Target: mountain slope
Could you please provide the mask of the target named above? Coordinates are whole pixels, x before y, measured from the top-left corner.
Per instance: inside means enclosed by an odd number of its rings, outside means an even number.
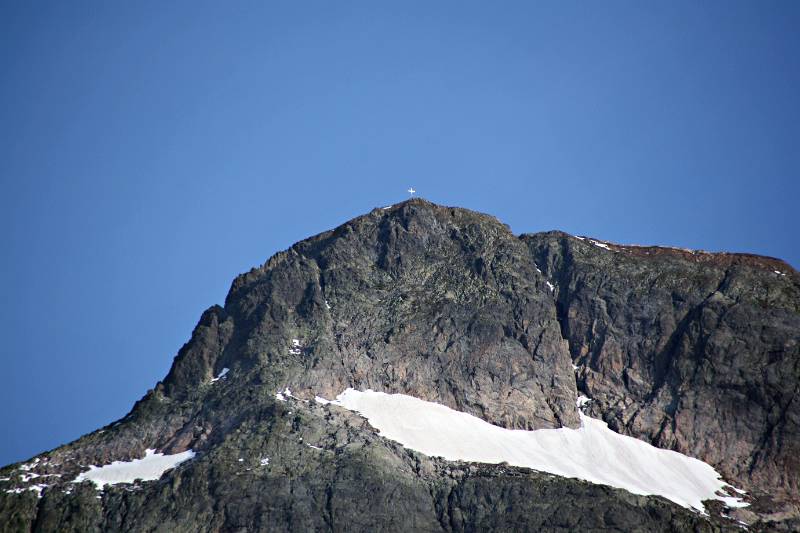
[[[557,232],[523,237],[542,268],[556,280],[558,316],[573,359],[578,368],[578,388],[594,400],[591,412],[620,432],[697,457],[717,466],[726,478],[749,488],[755,496],[765,498],[765,507],[753,507],[767,513],[798,512],[800,486],[800,288],[797,272],[780,260],[741,254],[714,254],[662,248],[626,247],[607,245],[609,249]]]
[[[382,437],[359,415],[313,402],[315,396],[333,398],[348,387],[406,394],[470,414],[503,428],[531,430],[581,426],[575,400],[581,392],[593,399],[588,411],[621,432],[704,460],[753,496],[751,507],[730,512],[762,529],[790,529],[798,524],[797,456],[800,308],[800,277],[789,265],[767,258],[599,245],[556,232],[517,237],[493,217],[415,199],[387,209],[379,209],[293,246],[235,280],[224,304],[206,311],[166,377],[118,422],[28,462],[0,469],[0,523],[7,531],[128,531],[393,530],[452,531],[495,529],[670,531],[715,531],[738,527],[717,502],[707,504],[707,518],[658,497],[635,496],[625,491],[505,465],[453,463],[423,455]],[[90,482],[70,483],[91,466],[144,457],[149,448],[170,455],[192,450],[196,455],[155,480],[108,486],[98,493]]]

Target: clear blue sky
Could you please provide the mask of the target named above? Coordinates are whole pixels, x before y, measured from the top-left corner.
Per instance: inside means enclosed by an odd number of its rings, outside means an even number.
[[[800,196],[800,16],[799,2],[724,2],[392,2],[218,2],[4,2],[0,8],[0,250],[2,386],[0,390],[0,464],[29,457],[118,418],[162,377],[205,307],[222,302],[233,277],[302,239],[378,206],[402,200],[411,184],[428,200],[493,213],[519,233],[555,229],[622,242],[762,253],[800,264],[797,207]]]

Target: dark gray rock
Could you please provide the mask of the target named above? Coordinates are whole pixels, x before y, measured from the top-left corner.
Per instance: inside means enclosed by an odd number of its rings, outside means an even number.
[[[234,281],[224,309],[216,307],[206,311],[190,342],[183,348],[160,390],[170,398],[181,398],[226,367],[261,368],[263,383],[278,390],[290,384],[296,396],[335,395],[348,386],[414,394],[480,416],[501,426],[518,428],[577,427],[578,419],[574,405],[576,390],[567,343],[562,339],[550,291],[530,260],[529,248],[494,218],[461,209],[442,208],[418,199],[388,210],[377,209],[336,229],[299,243]],[[298,339],[302,345],[294,350],[290,340]]]
[[[315,394],[331,398],[347,387],[406,393],[465,411],[504,427],[532,429],[579,425],[575,402],[579,390],[593,398],[592,410],[619,431],[704,459],[754,494],[753,506],[735,515],[753,524],[751,530],[790,530],[797,522],[797,419],[799,286],[797,273],[782,262],[766,258],[613,246],[608,250],[560,233],[517,236],[493,217],[415,199],[388,209],[379,209],[296,245],[235,280],[224,305],[207,309],[164,381],[146,394],[122,420],[39,457],[30,470],[43,477],[22,481],[18,464],[0,469],[0,517],[0,531],[481,531],[485,530],[588,531],[719,531],[739,528],[720,505],[710,504],[705,518],[660,498],[635,496],[624,491],[501,465],[469,465],[425,457],[379,437],[360,416],[312,401]],[[98,494],[90,483],[69,483],[88,465],[143,456],[146,447],[174,453],[192,448],[198,455],[155,481],[113,486]],[[33,491],[12,492],[38,482],[47,484],[40,500]],[[290,387],[295,398],[277,402],[275,392]],[[211,382],[225,368],[231,369],[224,378]]]
[[[6,531],[148,531],[171,532],[270,531],[498,531],[721,531],[738,529],[726,520],[704,518],[659,498],[635,496],[624,491],[501,465],[470,465],[429,458],[378,437],[360,417],[336,407],[324,407],[296,400],[281,403],[253,392],[241,395],[232,391],[231,404],[238,422],[194,459],[165,474],[159,481],[109,487],[100,496],[88,482],[68,488],[60,484],[46,490],[41,501],[31,492],[0,498]],[[269,457],[269,465],[261,465],[260,459]]]
[[[610,250],[559,232],[523,236],[539,266],[554,280],[559,320],[576,366],[578,388],[592,399],[591,412],[607,421],[612,429],[701,459],[715,466],[726,478],[770,502],[761,510],[768,515],[796,514],[800,508],[800,316],[800,276],[791,266],[777,259],[741,254],[720,254],[664,248],[609,245]]]

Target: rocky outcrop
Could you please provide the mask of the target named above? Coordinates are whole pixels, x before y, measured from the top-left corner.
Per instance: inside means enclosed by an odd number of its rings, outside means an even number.
[[[506,428],[578,427],[575,399],[580,392],[592,398],[591,410],[618,431],[701,458],[753,493],[753,507],[734,515],[763,530],[789,530],[797,524],[797,409],[800,278],[787,264],[767,258],[597,244],[556,232],[517,237],[493,217],[415,199],[387,209],[376,209],[333,230],[301,242],[234,280],[225,302],[206,311],[166,377],[120,421],[27,463],[0,469],[0,528],[6,531],[218,531],[368,530],[471,531],[485,530],[720,531],[740,527],[720,506],[709,505],[710,517],[699,516],[668,501],[508,466],[452,463],[420,455],[378,436],[362,417],[312,401],[315,395],[331,398],[348,387],[404,393],[462,410]],[[148,447],[174,454],[192,448],[198,455],[155,481],[113,486],[98,494],[89,483],[69,484],[88,465],[141,457]],[[42,497],[27,489],[38,481]],[[289,386],[292,395],[275,396]]]
[[[451,463],[417,454],[376,435],[358,415],[300,400],[276,401],[259,387],[243,388],[231,381],[209,393],[211,403],[222,402],[236,421],[217,433],[196,459],[177,468],[158,481],[108,487],[100,495],[88,484],[48,489],[40,501],[32,492],[4,496],[0,510],[6,531],[69,531],[82,532],[121,531],[206,532],[229,531],[484,531],[488,529],[504,531],[687,531],[710,532],[739,530],[731,521],[720,518],[705,518],[659,498],[636,496],[620,490],[501,465],[476,465]],[[198,419],[220,418],[220,409],[210,409]],[[102,435],[93,435],[92,447],[103,447]],[[65,453],[63,449],[48,457],[51,462]]]
[[[302,242],[234,281],[224,309],[213,308],[205,313],[191,341],[182,350],[161,390],[170,398],[178,398],[226,367],[261,368],[263,382],[277,390],[291,384],[296,396],[313,398],[313,393],[334,396],[348,386],[414,394],[482,417],[496,424],[512,428],[577,427],[575,382],[567,344],[562,338],[551,296],[544,277],[533,266],[528,248],[502,224],[490,217],[461,209],[442,208],[418,199],[391,209],[377,209],[334,230]]]
[[[741,254],[715,254],[674,249],[620,246],[553,232],[523,236],[539,266],[554,280],[559,320],[577,370],[578,389],[594,400],[591,413],[606,420],[614,430],[708,461],[728,478],[749,489],[764,504],[753,507],[768,514],[797,513],[800,503],[800,326],[800,276],[789,265],[777,259]]]

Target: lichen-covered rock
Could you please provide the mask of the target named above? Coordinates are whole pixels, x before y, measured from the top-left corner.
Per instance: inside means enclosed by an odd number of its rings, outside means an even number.
[[[614,430],[702,459],[716,467],[725,477],[764,499],[764,505],[753,506],[767,514],[787,512],[796,515],[800,507],[800,279],[794,268],[780,260],[743,254],[715,254],[674,249],[612,245],[553,232],[523,236],[538,264],[554,280],[559,320],[577,370],[578,389],[593,399],[591,413],[606,420]]]
[[[608,421],[614,429],[703,459],[752,492],[752,507],[730,513],[758,530],[790,530],[797,525],[798,351],[800,277],[787,264],[766,258],[596,244],[559,233],[516,236],[493,217],[415,199],[387,209],[378,209],[294,246],[234,280],[224,305],[207,309],[164,380],[144,396],[124,419],[26,463],[0,468],[0,531],[522,531],[734,531],[740,526],[720,505],[709,504],[709,517],[696,514],[665,500],[508,466],[453,463],[424,456],[380,437],[361,416],[313,401],[316,394],[330,399],[348,387],[404,393],[459,409],[506,428],[534,429],[578,426],[577,394],[590,395],[593,414]],[[151,447],[172,455],[191,448],[197,455],[156,480],[109,486],[99,493],[90,482],[71,483],[88,466],[141,457]]]

